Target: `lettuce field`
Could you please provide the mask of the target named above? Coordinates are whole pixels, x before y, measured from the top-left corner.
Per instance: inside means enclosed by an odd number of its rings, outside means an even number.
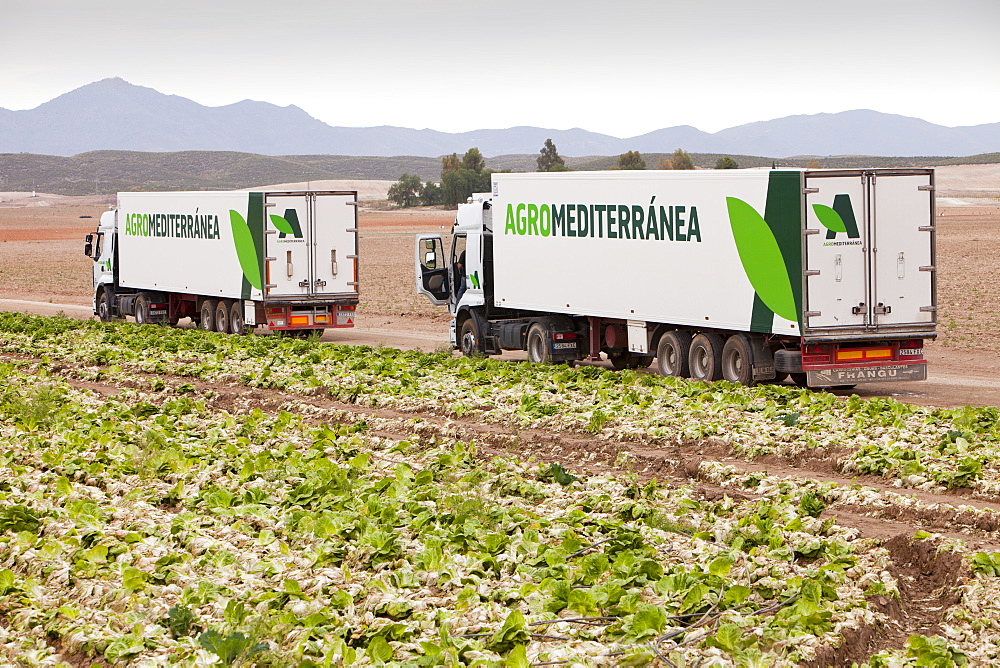
[[[0,662],[6,665],[507,666],[921,666],[986,665],[1000,661],[1000,413],[996,408],[926,409],[884,399],[845,398],[782,385],[706,384],[628,371],[536,365],[260,336],[232,337],[198,331],[1,313],[0,329]]]

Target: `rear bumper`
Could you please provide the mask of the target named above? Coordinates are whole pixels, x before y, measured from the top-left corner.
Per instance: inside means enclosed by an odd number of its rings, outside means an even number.
[[[841,367],[807,370],[807,385],[821,387],[826,386],[849,385],[862,383],[887,382],[919,381],[927,379],[927,367],[926,361],[903,363],[891,362],[872,364],[859,367]]]

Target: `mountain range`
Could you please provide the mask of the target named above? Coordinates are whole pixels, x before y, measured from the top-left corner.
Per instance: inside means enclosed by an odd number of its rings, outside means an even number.
[[[485,156],[536,154],[549,137],[563,156],[609,156],[633,150],[645,153],[668,153],[679,147],[691,152],[769,156],[773,157],[851,155],[896,156],[962,156],[1000,150],[1000,122],[973,126],[948,127],[909,117],[864,110],[792,116],[746,124],[709,134],[688,125],[665,128],[631,138],[620,138],[579,129],[561,130],[532,127],[517,127],[454,133],[389,126],[367,127],[339,127],[326,124],[293,105],[282,107],[265,102],[247,100],[219,107],[208,107],[176,95],[168,95],[114,77],[77,88],[33,109],[16,111],[0,108],[0,153],[27,153],[66,156],[97,150],[166,151],[236,151],[268,155],[439,156],[478,147]]]

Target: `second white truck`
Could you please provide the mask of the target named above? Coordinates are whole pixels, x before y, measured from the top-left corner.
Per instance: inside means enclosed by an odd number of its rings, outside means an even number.
[[[119,193],[117,207],[103,214],[96,232],[86,236],[85,253],[93,258],[94,311],[103,321],[132,315],[138,323],[158,322],[172,324],[187,316],[207,331],[242,333],[264,324],[272,330],[304,335],[329,328],[353,327],[358,296],[357,192],[322,191],[282,192],[209,191],[205,192],[147,192]]]
[[[458,210],[448,253],[441,235],[419,235],[415,261],[417,291],[452,311],[452,345],[470,355],[523,349],[535,363],[608,358],[616,368],[649,366],[655,358],[660,373],[709,381],[720,379],[746,384],[791,376],[799,385],[847,386],[859,383],[926,379],[925,340],[934,338],[936,322],[934,176],[932,169],[806,170],[633,171],[493,174],[492,193],[478,194]]]

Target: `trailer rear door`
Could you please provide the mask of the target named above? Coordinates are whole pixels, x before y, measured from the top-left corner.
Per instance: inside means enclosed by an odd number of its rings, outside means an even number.
[[[265,231],[268,297],[320,297],[358,293],[357,221],[356,192],[300,192],[296,193],[266,193],[267,218]]]
[[[806,294],[804,319],[806,333],[839,332],[849,334],[889,333],[893,330],[934,325],[934,258],[932,173],[928,170],[901,170],[897,172],[809,172],[806,176],[805,282]]]

